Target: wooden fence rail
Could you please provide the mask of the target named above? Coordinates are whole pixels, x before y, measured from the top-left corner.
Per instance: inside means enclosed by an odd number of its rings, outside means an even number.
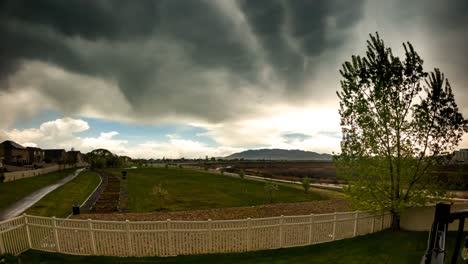
[[[389,213],[373,214],[369,212],[357,212],[351,212],[297,216],[286,216],[266,218],[234,220],[182,221],[109,221],[64,219],[23,215],[15,218],[0,222],[0,254],[5,253],[19,254],[29,249],[80,255],[133,256],[172,256],[177,255],[252,251],[257,250],[283,248],[308,245],[343,239],[380,231],[390,227],[391,218]]]

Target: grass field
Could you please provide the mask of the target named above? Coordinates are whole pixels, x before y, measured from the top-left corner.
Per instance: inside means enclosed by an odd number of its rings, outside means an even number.
[[[30,215],[47,216],[66,217],[71,213],[71,209],[74,204],[81,204],[87,198],[100,182],[100,177],[95,172],[85,171],[79,174],[76,178],[48,194],[25,212]]]
[[[22,263],[45,264],[66,263],[70,264],[79,263],[86,263],[90,264],[97,263],[200,263],[221,263],[225,264],[252,263],[258,264],[269,263],[277,264],[310,263],[334,263],[359,264],[363,263],[410,264],[419,263],[426,248],[428,232],[396,232],[385,231],[379,233],[333,242],[303,247],[245,253],[203,255],[193,256],[132,258],[74,256],[33,251],[28,251],[20,256]],[[453,249],[455,234],[450,232],[447,242],[448,255],[445,259],[450,259]],[[459,263],[463,263],[460,258]]]
[[[265,183],[246,180],[193,170],[171,168],[167,169],[163,168],[142,168],[140,169],[128,170],[128,175],[129,207],[130,212],[172,211],[183,210],[205,209],[257,205],[270,203],[270,198],[268,193],[264,190]],[[288,202],[300,202],[326,199],[325,197],[313,191],[306,194],[299,190],[284,186],[279,186],[279,190],[273,193],[273,203]],[[161,203],[153,188],[160,183],[167,194]],[[112,169],[111,172],[120,177],[120,169]]]
[[[70,169],[62,171],[55,172],[24,179],[8,182],[0,183],[0,210],[1,210],[39,189],[49,185],[65,177],[72,173],[75,169]]]

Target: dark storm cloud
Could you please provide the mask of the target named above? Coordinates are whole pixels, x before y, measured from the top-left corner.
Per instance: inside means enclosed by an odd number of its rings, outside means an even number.
[[[243,0],[240,5],[257,36],[265,48],[270,62],[276,70],[284,79],[301,82],[306,75],[313,73],[304,67],[309,58],[321,55],[324,51],[338,49],[347,39],[345,35],[337,39],[330,39],[326,36],[337,29],[329,23],[336,20],[336,27],[342,30],[351,29],[360,18],[363,1],[322,1],[283,1],[279,0],[265,1],[255,1]],[[293,87],[299,84],[296,82],[292,82]]]
[[[426,70],[432,70],[432,67],[439,67],[451,83],[456,96],[457,102],[464,112],[465,118],[468,117],[468,79],[466,74],[468,70],[468,1],[464,0],[454,0],[446,1],[428,0],[406,1],[398,0],[398,12],[396,18],[397,24],[403,29],[417,23],[418,27],[424,32],[424,41],[418,44],[423,47],[427,47],[430,53],[426,54],[425,61],[431,68],[427,67]],[[411,33],[407,37],[412,38]],[[418,32],[414,32],[416,36]]]
[[[74,73],[115,81],[137,115],[142,116],[164,115],[169,113],[196,117],[212,121],[221,121],[253,108],[244,104],[249,98],[242,97],[241,87],[251,87],[253,94],[261,94],[279,81],[286,85],[280,89],[288,89],[300,94],[304,80],[312,75],[315,65],[308,64],[308,59],[321,55],[325,51],[338,49],[347,39],[347,34],[332,34],[336,30],[346,32],[358,21],[362,14],[362,1],[255,1],[242,0],[227,3],[236,7],[246,20],[243,24],[236,21],[221,6],[226,2],[205,0],[129,1],[83,1],[73,0],[15,1],[0,1],[0,79],[5,80],[14,75],[23,62],[35,60],[52,64]],[[247,37],[238,32],[239,24],[250,28],[253,36]],[[265,78],[266,68],[271,68],[270,76]],[[15,88],[2,83],[0,89]],[[57,96],[61,93],[49,92],[49,96]],[[225,104],[226,98],[230,98],[230,105]],[[56,89],[67,89],[66,85]]]

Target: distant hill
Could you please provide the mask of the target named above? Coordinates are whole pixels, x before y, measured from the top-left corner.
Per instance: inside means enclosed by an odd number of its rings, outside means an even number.
[[[299,150],[274,149],[273,149],[260,149],[256,150],[249,150],[233,154],[224,158],[227,159],[240,159],[257,160],[261,159],[272,160],[332,160],[332,155],[328,154],[320,154],[315,152]]]

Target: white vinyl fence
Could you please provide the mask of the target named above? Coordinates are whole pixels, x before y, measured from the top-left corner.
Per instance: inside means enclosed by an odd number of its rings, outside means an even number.
[[[6,253],[19,254],[29,249],[83,255],[126,256],[171,256],[175,255],[232,252],[240,252],[301,246],[343,239],[380,231],[390,227],[391,218],[389,213],[372,214],[368,212],[347,212],[340,213],[298,216],[286,216],[267,218],[234,220],[198,221],[125,221],[121,222],[113,221],[62,219],[24,215],[8,220],[0,222],[0,253]]]

